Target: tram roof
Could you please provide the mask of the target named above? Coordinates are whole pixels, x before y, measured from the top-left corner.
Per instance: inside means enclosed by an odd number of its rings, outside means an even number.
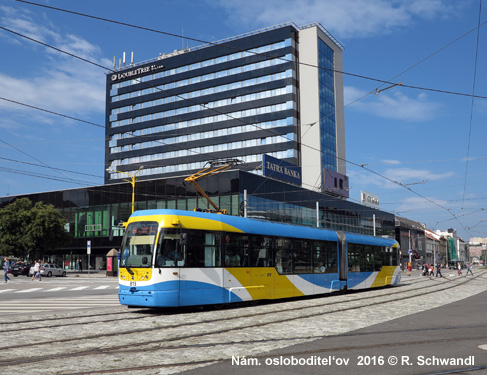
[[[237,216],[199,212],[168,209],[155,209],[149,210],[135,211],[131,217],[154,216],[168,215],[198,218],[215,221],[231,226],[245,233],[260,235],[267,235],[333,241],[338,241],[339,239],[337,232],[332,230],[287,223],[274,222],[266,220],[247,218]],[[344,234],[348,242],[353,242],[373,245],[392,246],[396,241],[392,239],[349,233]]]

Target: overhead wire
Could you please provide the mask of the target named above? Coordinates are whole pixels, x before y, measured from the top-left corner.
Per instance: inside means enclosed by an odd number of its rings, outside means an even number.
[[[166,35],[168,36],[181,38],[181,35],[141,26],[91,15],[85,13],[77,12],[55,7],[23,0],[15,0],[15,1],[41,7],[85,17],[116,24],[129,27]],[[374,81],[384,84],[396,85],[397,83],[371,77],[324,67],[317,65],[302,62],[298,62],[298,64],[314,68],[321,69],[353,77]],[[435,92],[456,95],[471,97],[471,94],[438,89],[409,85],[402,83],[401,86],[408,88]],[[221,45],[217,42],[210,42],[185,36],[184,39],[195,41],[209,45]],[[225,46],[225,48],[241,51],[242,50],[229,46]],[[264,53],[250,52],[256,55],[268,56]],[[294,61],[279,57],[279,59],[289,62],[294,62]],[[487,23],[487,19],[479,25],[479,28]],[[487,99],[487,96],[474,96],[477,98]]]
[[[36,161],[40,163],[46,167],[47,168],[59,174],[69,180],[67,181],[70,182],[76,183],[75,180],[67,176],[61,171],[57,169],[52,167],[40,160],[26,152],[11,144],[10,144],[2,139],[0,139],[0,142],[8,146]]]
[[[468,137],[467,150],[467,155],[465,169],[464,185],[463,194],[463,198],[465,198],[467,183],[469,160],[471,141],[474,106],[475,99],[472,96],[471,101],[470,116]],[[476,88],[477,67],[478,63],[479,44],[480,36],[480,28],[482,8],[482,0],[479,0],[479,8],[478,23],[479,27],[477,30],[476,49],[475,53],[474,66],[474,70],[472,88],[472,94],[475,94]],[[462,202],[462,209],[464,208],[464,204]]]
[[[101,176],[80,172],[58,168],[53,167],[51,166],[47,166],[43,164],[30,163],[30,162],[23,161],[2,157],[0,157],[0,161],[1,160],[17,163],[34,166],[42,168],[47,168],[53,170],[57,170],[63,172],[71,173],[76,174],[92,177],[100,178],[104,178]]]
[[[144,29],[150,31],[159,32],[163,34],[180,37],[181,36],[177,35],[147,28],[141,27],[101,18],[102,17],[97,17],[75,12],[63,10],[63,9],[46,6],[45,7],[66,12],[84,16],[93,18],[109,22],[117,23],[122,25]],[[386,81],[382,80],[374,79],[370,77],[362,76],[334,70],[335,72],[349,75],[361,78],[369,79],[388,84],[393,83]],[[447,91],[443,90],[431,89],[426,90],[453,94],[457,95],[461,95],[482,98],[487,98],[479,96]],[[365,166],[353,163],[344,159],[341,160],[349,163],[363,168],[381,177],[385,177],[380,174],[369,169],[364,167]],[[21,2],[39,6],[43,6],[43,5],[21,0],[16,0]],[[405,85],[401,86],[420,89],[426,89],[424,88],[416,87]],[[389,179],[389,181],[403,185],[395,181]],[[407,189],[416,194],[412,189],[409,188]],[[186,39],[192,40],[192,38],[186,37]],[[328,70],[332,70],[334,69],[323,68]],[[423,197],[420,195],[424,200],[428,198]],[[323,67],[315,66],[317,68],[321,68]],[[108,68],[102,67],[106,70]],[[478,27],[486,23],[485,22],[482,24]],[[240,119],[244,124],[245,122]],[[75,55],[69,54],[75,57]],[[439,206],[440,207],[446,209],[446,208]],[[204,42],[203,40],[199,42]],[[207,42],[206,42],[208,44],[212,44]],[[214,110],[213,108],[208,108]],[[58,50],[61,52],[61,50],[57,49]],[[321,152],[321,150],[317,150]],[[96,65],[101,66],[97,64]]]
[[[450,212],[446,207],[444,207],[430,199],[414,191],[410,188],[404,185],[368,168],[364,166],[339,157],[337,155],[337,159],[344,161],[348,163],[364,169],[370,172],[395,184],[402,186],[414,194],[447,211]],[[0,28],[6,31],[11,32],[17,35],[25,38],[34,42],[39,43],[49,48],[52,48],[58,51],[58,52],[65,53],[75,58],[79,58],[79,57],[75,55],[55,47],[49,45],[49,44],[38,41],[33,38],[28,37],[1,26]],[[214,111],[220,114],[225,115],[233,119],[233,117],[225,113],[218,111],[213,108],[208,108],[201,104],[201,106]],[[80,59],[86,62],[92,63],[94,65],[101,67],[106,70],[113,71],[96,63],[91,62],[81,57]],[[325,152],[305,144],[303,145],[319,152]],[[252,124],[249,124],[245,121],[241,119],[237,119],[248,125],[256,125]],[[192,101],[186,98],[181,99]],[[267,129],[260,129],[265,130],[270,131]],[[464,225],[460,223],[462,226]]]

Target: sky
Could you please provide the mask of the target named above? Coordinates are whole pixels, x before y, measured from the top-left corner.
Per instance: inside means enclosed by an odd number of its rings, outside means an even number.
[[[472,237],[487,237],[487,24],[487,3],[482,0],[248,0],[244,1],[220,0],[85,0],[81,1],[33,0],[32,3],[58,8],[155,30],[163,33],[113,23],[13,0],[0,0],[0,196],[15,195],[99,185],[103,184],[104,166],[104,136],[106,75],[125,52],[138,63],[184,47],[193,47],[287,22],[300,26],[320,22],[344,46],[343,57],[345,107],[336,109],[345,111],[346,167],[350,182],[350,201],[359,202],[361,189],[378,196],[381,209],[423,224],[430,230],[454,229],[467,241]],[[52,46],[94,63],[90,64],[45,46]],[[380,82],[402,83],[394,86]]]

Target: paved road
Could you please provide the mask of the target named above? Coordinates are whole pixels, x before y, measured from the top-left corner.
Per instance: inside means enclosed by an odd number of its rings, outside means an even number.
[[[184,374],[222,374],[231,373],[239,375],[272,374],[297,374],[295,373],[346,375],[352,374],[397,375],[440,375],[457,373],[475,375],[487,375],[487,291],[476,295],[432,309],[423,311],[343,334],[328,336],[321,339],[276,350],[254,357],[239,353],[239,358],[233,361],[229,360],[188,372]],[[420,304],[429,304],[426,296]],[[487,280],[483,279],[477,282],[485,284]],[[425,307],[418,307],[419,311]]]
[[[61,324],[52,324],[53,318],[12,316],[2,319],[17,330],[4,330],[0,353],[0,363],[5,358],[6,364],[2,368],[5,373],[31,373],[43,368],[51,373],[80,374],[108,373],[115,374],[129,373],[135,375],[186,373],[191,375],[228,373],[245,374],[303,373],[308,374],[429,374],[458,369],[464,374],[486,374],[485,354],[481,348],[487,341],[487,332],[480,327],[485,317],[487,293],[487,271],[475,272],[475,277],[431,279],[418,276],[405,277],[402,286],[345,294],[336,294],[320,298],[285,301],[243,308],[231,307],[219,311],[208,310],[157,311],[111,307],[100,314],[78,310],[55,314],[56,318],[63,319]],[[417,362],[420,355],[431,361],[433,357],[445,360],[462,358],[465,363],[449,366],[434,365],[420,366]],[[62,338],[51,340],[48,345],[32,342],[30,327],[35,327],[37,333]],[[402,360],[401,364],[385,365],[392,357]],[[305,363],[308,359],[321,361],[321,365]],[[356,366],[361,355],[365,366]],[[240,357],[239,365],[232,362],[232,357]],[[277,365],[266,364],[275,359],[279,360]],[[292,366],[292,360],[297,361],[298,366]],[[473,366],[482,367],[473,371]]]
[[[43,278],[42,281],[36,280],[32,281],[30,277],[20,276],[16,278],[11,277],[12,281],[8,283],[0,283],[0,316],[40,313],[46,312],[103,307],[119,306],[118,295],[118,280],[114,278],[109,278],[84,275],[78,277],[72,276],[62,277]]]

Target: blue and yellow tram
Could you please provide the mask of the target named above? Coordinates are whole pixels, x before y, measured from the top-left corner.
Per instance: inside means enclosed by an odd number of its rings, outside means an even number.
[[[398,265],[398,245],[396,240],[267,221],[209,213],[162,209],[135,211],[128,221],[121,248],[119,275],[119,299],[121,304],[133,306],[166,307],[219,304],[266,299],[277,299],[328,293],[341,290],[370,288],[397,284],[400,280],[400,269]]]

